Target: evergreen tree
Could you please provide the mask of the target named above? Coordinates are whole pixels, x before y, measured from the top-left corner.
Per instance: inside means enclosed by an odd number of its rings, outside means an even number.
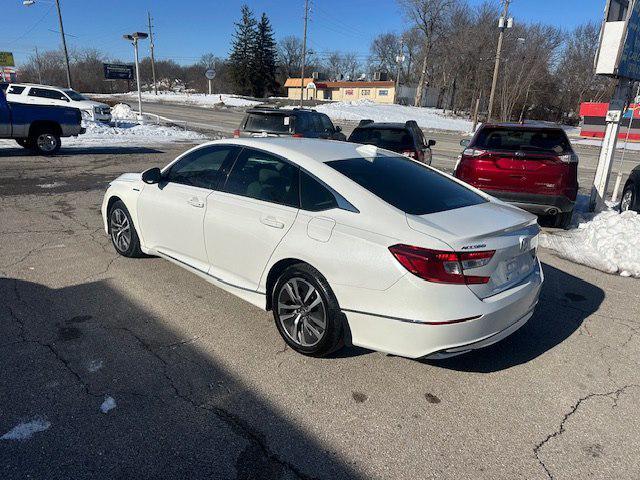
[[[241,7],[242,17],[240,21],[235,23],[236,30],[233,35],[233,42],[229,60],[230,74],[235,86],[235,93],[245,95],[249,95],[253,93],[253,83],[252,79],[254,74],[253,69],[256,61],[257,41],[257,36],[256,21],[250,8],[246,4]]]
[[[277,63],[277,50],[276,43],[273,36],[273,31],[269,20],[264,12],[257,26],[256,41],[256,48],[254,58],[254,65],[252,77],[252,92],[254,97],[263,97],[268,93],[274,93],[277,89],[276,75]]]

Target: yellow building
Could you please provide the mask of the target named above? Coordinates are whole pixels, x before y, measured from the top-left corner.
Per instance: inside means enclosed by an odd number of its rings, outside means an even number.
[[[395,84],[393,81],[336,81],[332,82],[328,81],[314,80],[311,78],[305,78],[303,83],[305,84],[304,95],[304,100],[327,100],[340,101],[369,100],[379,103],[391,104],[394,102]],[[287,90],[287,97],[290,99],[300,99],[300,93],[301,85],[300,78],[288,78],[284,86]]]

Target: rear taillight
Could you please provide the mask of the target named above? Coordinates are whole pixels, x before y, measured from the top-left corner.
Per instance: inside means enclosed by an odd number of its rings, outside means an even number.
[[[429,282],[451,284],[487,284],[491,277],[466,275],[465,271],[487,265],[496,251],[470,252],[459,253],[434,250],[401,244],[389,247],[390,251],[399,262],[411,273]]]
[[[299,138],[303,138],[304,136],[304,135],[300,133],[296,133],[292,135],[292,137]]]
[[[463,152],[463,156],[465,156],[476,157],[481,156],[487,153],[485,150],[483,150],[472,148],[466,148]]]
[[[235,129],[233,132],[233,137],[235,138],[239,138],[240,136],[240,131],[239,129]]]
[[[406,156],[410,158],[417,159],[417,156],[416,151],[412,150],[404,150],[403,152],[402,150],[402,155]]]
[[[570,153],[572,154],[561,155],[557,157],[563,162],[566,163],[578,163],[579,158],[578,157],[575,153]]]

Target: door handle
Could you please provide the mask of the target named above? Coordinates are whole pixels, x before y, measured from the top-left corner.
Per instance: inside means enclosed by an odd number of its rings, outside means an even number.
[[[204,202],[198,198],[197,197],[193,197],[186,201],[191,205],[197,208],[203,208],[204,206]]]
[[[263,223],[263,224],[274,228],[283,229],[285,225],[284,223],[280,221],[273,217],[265,217],[261,218],[261,223]]]

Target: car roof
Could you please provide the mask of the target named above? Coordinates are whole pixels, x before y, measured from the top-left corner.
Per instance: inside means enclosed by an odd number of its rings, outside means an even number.
[[[17,82],[13,82],[9,84],[12,86],[35,87],[48,88],[52,88],[62,90],[71,90],[67,87],[62,87],[50,85],[39,84],[29,83]]]
[[[372,129],[379,128],[384,129],[382,128],[393,129],[406,129],[407,127],[406,123],[396,122],[373,122],[359,125],[355,128],[360,129]]]
[[[291,115],[308,114],[317,114],[318,112],[312,109],[288,108],[283,108],[283,109],[272,107],[264,107],[258,106],[247,110],[247,113],[264,113],[268,114],[272,113],[279,114]]]
[[[500,128],[523,129],[551,129],[555,130],[559,129],[562,130],[562,126],[559,124],[551,122],[537,121],[529,121],[524,123],[508,122],[486,123],[482,124],[481,128]]]

